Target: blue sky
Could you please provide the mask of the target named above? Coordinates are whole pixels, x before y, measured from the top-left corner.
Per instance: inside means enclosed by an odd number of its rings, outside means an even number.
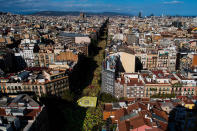
[[[197,0],[0,0],[0,11],[19,13],[24,12],[50,11],[52,10],[55,11],[74,11],[95,12],[119,12],[132,14],[136,15],[140,11],[141,11],[143,15],[149,15],[152,13],[156,15],[162,15],[160,14],[169,15],[197,15],[197,10],[196,6],[197,4]]]

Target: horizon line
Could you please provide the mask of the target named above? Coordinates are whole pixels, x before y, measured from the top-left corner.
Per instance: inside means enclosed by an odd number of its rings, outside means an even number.
[[[91,13],[115,13],[122,14],[130,16],[132,15],[133,16],[138,16],[138,13],[121,12],[115,11],[85,11],[73,10],[75,11],[71,10],[67,10],[63,11],[59,10],[48,10],[32,11],[4,11],[0,10],[0,12],[7,13],[22,15],[29,15],[27,14],[32,13],[47,12],[76,12]],[[188,15],[183,14],[185,15],[179,14],[167,14],[161,13],[160,15],[156,15],[153,13],[148,14],[150,15],[143,15],[142,13],[142,16],[147,17],[145,16],[149,16],[153,14],[155,15],[153,16],[163,16],[161,15],[168,16],[174,16],[181,17],[181,16],[185,17],[189,16],[187,17],[197,17],[197,13],[196,15],[186,14]]]

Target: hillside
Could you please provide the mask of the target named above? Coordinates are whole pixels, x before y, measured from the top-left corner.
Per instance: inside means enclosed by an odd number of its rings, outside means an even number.
[[[42,12],[37,12],[30,15],[43,16],[63,16],[67,15],[78,16],[80,15],[80,12],[78,11],[40,11]],[[100,13],[88,12],[84,12],[87,16],[94,15],[109,16],[133,16],[130,14],[123,13],[111,12],[104,12]]]

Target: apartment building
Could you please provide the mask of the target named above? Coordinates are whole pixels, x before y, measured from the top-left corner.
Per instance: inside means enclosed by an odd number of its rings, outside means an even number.
[[[0,100],[0,116],[1,114],[0,123],[0,129],[4,131],[21,130],[27,131],[34,130],[41,131],[45,131],[49,130],[48,128],[49,122],[48,124],[48,119],[46,109],[44,105],[41,105],[34,100],[28,95],[24,94],[20,94],[22,95],[18,95],[15,97],[1,97]]]
[[[145,91],[145,87],[143,83],[139,78],[140,77],[139,74],[135,74],[135,73],[133,74],[125,73],[121,75],[121,77],[116,79],[115,86],[115,92],[114,96],[118,98],[144,98],[145,96],[144,97]]]
[[[122,72],[130,73],[134,73],[136,68],[135,65],[136,65],[135,56],[131,54],[123,52],[118,52],[120,53],[112,54],[107,57],[106,58],[103,63],[102,72],[102,92],[110,93],[110,94],[114,95],[115,91],[114,86],[115,88],[115,80],[119,75]]]
[[[39,68],[33,67],[35,68],[29,68],[24,71],[21,72],[12,76],[10,76],[9,80],[5,82],[1,82],[5,84],[4,85],[3,87],[4,93],[8,93],[12,94],[15,93],[28,92],[32,92],[36,94],[38,96],[48,95],[52,95],[61,96],[64,91],[65,90],[69,88],[69,86],[68,75],[64,72],[66,71],[57,70],[53,70],[46,68]]]

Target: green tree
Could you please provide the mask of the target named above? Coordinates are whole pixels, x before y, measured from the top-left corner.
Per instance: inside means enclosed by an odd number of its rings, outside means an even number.
[[[174,98],[176,96],[173,92],[173,94],[156,94],[151,96],[151,98]]]
[[[176,83],[171,86],[173,87],[180,87],[184,86],[180,83]]]
[[[97,127],[97,128],[101,127],[104,123],[102,119],[102,107],[100,104],[95,108],[88,108],[87,112],[86,113],[86,117],[84,121],[83,130],[86,131],[92,131],[93,128]]]
[[[120,100],[119,101],[123,100],[123,101],[128,99],[126,97],[122,97],[118,99]]]
[[[70,102],[73,101],[74,95],[69,89],[68,89],[64,91],[62,97],[62,99],[66,100]]]
[[[108,103],[112,102],[116,102],[119,100],[110,94],[106,93],[101,93],[99,97],[100,101],[104,102],[108,102]]]

